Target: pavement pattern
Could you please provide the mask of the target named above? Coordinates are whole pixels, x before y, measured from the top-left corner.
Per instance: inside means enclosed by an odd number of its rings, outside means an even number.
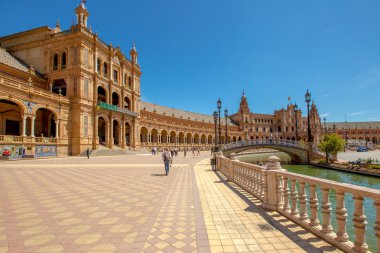
[[[211,171],[208,157],[209,153],[204,153],[200,156],[176,157],[170,171],[169,176],[164,176],[164,169],[160,157],[143,155],[115,157],[71,158],[9,162],[0,162],[0,253],[47,253],[66,252],[70,253],[83,252],[100,253],[123,252],[295,252],[338,252],[335,248],[321,240],[274,212],[263,212],[259,202],[235,185],[224,182],[223,176]],[[263,224],[274,229],[269,231],[259,229]]]

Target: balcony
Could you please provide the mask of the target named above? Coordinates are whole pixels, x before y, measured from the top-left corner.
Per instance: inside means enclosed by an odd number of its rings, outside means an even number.
[[[110,104],[100,101],[98,105],[100,109],[103,109],[118,112],[134,117],[136,117],[139,115],[135,112],[124,108],[121,108],[115,105]]]

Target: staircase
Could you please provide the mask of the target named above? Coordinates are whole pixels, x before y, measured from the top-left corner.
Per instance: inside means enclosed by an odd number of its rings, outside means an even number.
[[[112,149],[102,146],[100,146],[98,150],[92,150],[90,155],[91,157],[106,156],[113,156],[130,155],[143,154],[147,154],[150,152],[148,152],[144,149],[135,150],[131,150],[128,148],[123,149],[119,147],[116,146]],[[87,156],[86,151],[83,151],[79,156],[85,157]]]

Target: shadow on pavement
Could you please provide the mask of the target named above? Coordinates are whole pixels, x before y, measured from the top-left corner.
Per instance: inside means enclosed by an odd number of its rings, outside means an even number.
[[[162,174],[151,174],[151,176],[166,176],[166,174],[164,173]]]

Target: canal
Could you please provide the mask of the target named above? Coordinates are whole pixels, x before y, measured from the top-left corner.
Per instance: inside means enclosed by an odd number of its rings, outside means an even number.
[[[268,157],[272,155],[275,155],[281,158],[281,163],[283,168],[290,172],[336,181],[336,182],[352,184],[380,190],[380,178],[333,170],[326,169],[318,167],[306,165],[298,165],[290,164],[291,160],[287,154],[280,152],[276,152],[272,153],[264,153],[239,156],[238,159],[242,161],[256,164],[267,161]],[[364,205],[365,214],[368,221],[366,235],[367,243],[371,252],[377,252],[377,239],[374,233],[374,227],[376,219],[376,211],[372,200],[365,198]],[[353,226],[353,222],[354,202],[351,194],[346,194],[345,201],[346,207],[348,211],[347,224],[347,232],[349,235],[351,241],[355,241],[355,236]],[[332,223],[335,232],[337,228],[335,213],[336,202],[335,193],[336,192],[330,191],[330,199],[332,206]],[[319,218],[322,223],[321,204],[319,206]],[[322,198],[320,189],[318,189],[318,198],[320,202]]]

